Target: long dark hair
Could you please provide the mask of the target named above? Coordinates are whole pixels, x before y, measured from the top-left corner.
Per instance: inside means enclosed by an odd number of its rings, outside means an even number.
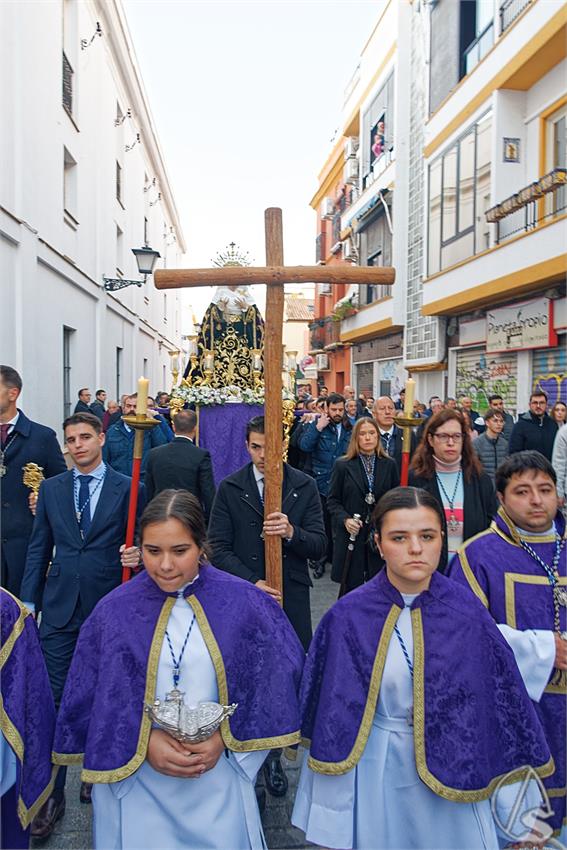
[[[431,509],[439,519],[440,529],[443,530],[445,526],[444,512],[438,500],[431,494],[422,488],[410,487],[396,487],[386,493],[378,502],[372,516],[372,524],[376,533],[380,536],[385,516],[392,511],[406,509],[415,509],[419,507],[423,507]]]
[[[349,461],[358,457],[360,453],[358,442],[358,436],[362,427],[369,424],[375,428],[378,437],[375,452],[376,456],[381,457],[388,457],[381,443],[379,426],[377,422],[372,418],[365,416],[355,422],[348,447],[344,457]]]
[[[159,493],[146,507],[141,517],[139,531],[140,544],[143,544],[144,531],[149,525],[166,522],[170,518],[178,520],[190,534],[198,548],[203,549],[206,557],[211,557],[207,541],[206,524],[202,508],[196,497],[187,491],[181,490],[168,489]]]
[[[435,474],[435,464],[433,448],[429,441],[428,437],[434,435],[439,428],[447,422],[453,420],[459,423],[462,435],[462,445],[461,466],[465,480],[470,481],[473,476],[480,476],[483,468],[473,447],[463,414],[457,410],[449,409],[444,409],[428,418],[421,441],[414,454],[411,463],[411,467],[415,474],[427,478],[433,478]]]

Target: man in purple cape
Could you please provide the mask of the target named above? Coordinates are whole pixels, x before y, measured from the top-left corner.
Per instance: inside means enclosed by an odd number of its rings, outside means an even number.
[[[450,564],[449,577],[470,588],[488,610],[513,650],[529,695],[535,702],[535,710],[543,726],[555,764],[555,771],[544,781],[553,813],[548,822],[557,835],[565,823],[566,806],[565,790],[566,778],[565,744],[567,679],[565,669],[567,665],[566,572],[565,519],[557,507],[555,470],[539,452],[527,451],[511,455],[496,471],[496,485],[501,506],[490,528],[466,542]]]
[[[158,660],[171,610],[178,594],[163,592],[145,572],[103,598],[82,628],[59,711],[53,755],[57,764],[83,763],[83,780],[96,783],[114,783],[132,775],[145,760],[152,720],[144,712],[144,703],[151,703],[155,696]],[[221,704],[239,703],[235,714],[221,724],[221,733],[226,749],[239,753],[293,745],[300,740],[297,693],[304,659],[303,650],[281,609],[265,594],[247,583],[207,564],[200,567],[198,577],[182,591],[195,617],[214,666]]]
[[[27,848],[29,844],[29,824],[50,794],[53,782],[52,775],[51,750],[55,724],[55,708],[34,620],[27,609],[11,594],[0,588],[0,663],[1,675],[0,736],[1,841],[0,848]]]
[[[433,573],[429,589],[421,593],[410,606],[414,647],[413,682],[414,743],[417,772],[422,781],[437,795],[451,801],[472,802],[487,799],[503,777],[510,783],[522,776],[522,768],[529,764],[543,777],[554,769],[545,737],[510,650],[487,611],[466,592],[440,574]],[[314,637],[305,666],[301,689],[302,736],[310,741],[308,766],[318,774],[341,775],[355,768],[363,753],[370,733],[376,709],[387,650],[405,602],[384,571],[364,586],[346,595],[325,615]]]

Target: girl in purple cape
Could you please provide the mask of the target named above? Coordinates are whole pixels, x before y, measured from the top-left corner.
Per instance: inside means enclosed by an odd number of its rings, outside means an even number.
[[[278,604],[247,582],[215,569],[206,560],[206,534],[203,513],[195,497],[184,491],[163,491],[146,507],[139,526],[145,571],[104,598],[83,625],[61,703],[54,745],[55,761],[61,765],[83,760],[83,781],[93,782],[95,848],[161,848],[265,848],[265,843],[254,788],[255,776],[271,748],[292,745],[300,740],[297,694],[304,657],[303,649]],[[182,691],[189,707],[209,700],[226,705],[238,703],[235,713],[212,736],[200,743],[182,743],[153,725],[143,707],[173,690]]]
[[[541,796],[538,778],[554,769],[545,738],[509,648],[485,610],[471,592],[455,592],[455,583],[436,572],[442,550],[443,516],[439,501],[422,489],[398,487],[382,497],[373,516],[376,542],[387,566],[367,584],[342,597],[323,618],[310,647],[301,684],[302,736],[309,751],[304,759],[291,822],[305,831],[308,840],[329,848],[471,850],[537,844],[544,832],[536,830]]]

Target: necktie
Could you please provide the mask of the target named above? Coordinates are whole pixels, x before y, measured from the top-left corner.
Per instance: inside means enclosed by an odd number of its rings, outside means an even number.
[[[388,455],[389,455],[389,446],[391,437],[391,433],[384,433],[382,434],[381,435],[381,439],[383,447]]]
[[[259,495],[262,506],[264,506],[264,477],[260,477],[262,478],[258,479],[258,483],[259,487],[258,486]]]
[[[2,449],[5,447],[7,440],[10,428],[11,428],[11,424],[0,424],[0,446]]]
[[[85,539],[91,524],[91,514],[89,501],[90,499],[89,484],[93,477],[89,475],[78,475],[80,484],[78,504],[78,510],[80,515],[79,528],[81,532],[81,536]]]

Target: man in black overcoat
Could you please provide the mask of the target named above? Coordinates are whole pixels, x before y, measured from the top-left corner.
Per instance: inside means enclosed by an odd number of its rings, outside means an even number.
[[[1,543],[1,585],[19,599],[28,546],[33,524],[33,516],[29,504],[30,489],[24,485],[22,468],[28,463],[34,463],[42,467],[46,479],[66,471],[67,467],[55,433],[52,429],[28,419],[16,404],[22,388],[22,380],[17,371],[9,366],[0,364],[0,493],[1,515],[0,521]]]
[[[321,504],[316,483],[311,477],[284,463],[282,498],[282,511],[271,514],[265,519],[263,501],[265,444],[264,417],[256,417],[247,424],[246,444],[252,461],[220,483],[214,502],[209,525],[209,539],[213,554],[212,561],[215,566],[251,582],[274,598],[279,599],[279,593],[265,582],[264,534],[278,535],[282,538],[283,592],[283,608],[303,645],[307,651],[312,635],[309,593],[312,585],[308,569],[308,560],[318,561],[324,554],[327,544]],[[263,768],[269,792],[276,796],[284,796],[287,790],[287,779],[280,762],[280,751],[273,751]]]

